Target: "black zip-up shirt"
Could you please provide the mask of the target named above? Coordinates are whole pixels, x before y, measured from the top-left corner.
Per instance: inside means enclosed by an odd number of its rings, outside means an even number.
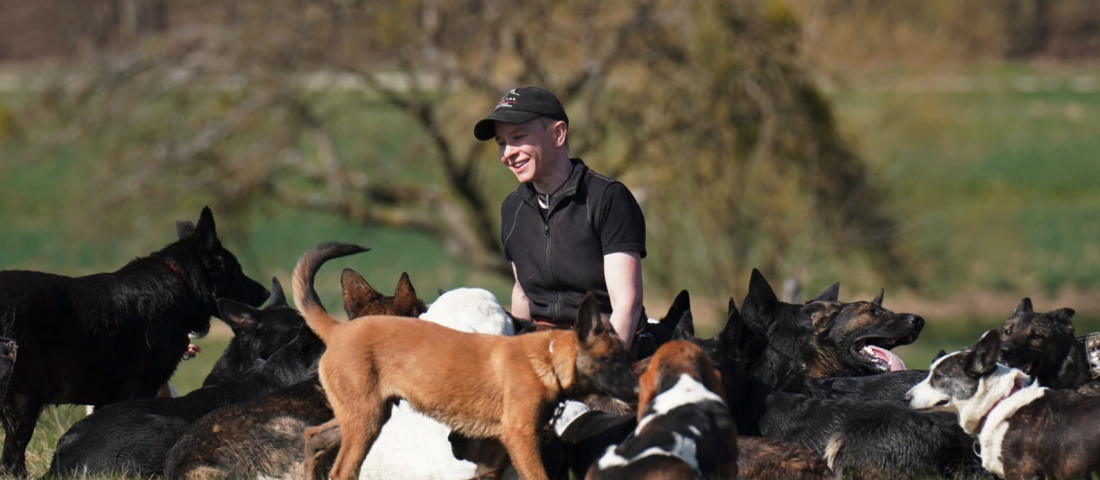
[[[570,177],[557,191],[549,195],[548,208],[542,209],[532,184],[523,183],[504,200],[501,211],[502,225],[501,235],[506,259],[515,265],[518,280],[529,301],[532,318],[545,318],[556,323],[572,323],[584,294],[589,291],[597,295],[602,313],[611,314],[611,306],[604,274],[604,254],[635,251],[645,258],[645,222],[641,209],[631,193],[623,184],[593,172],[579,159],[571,159],[572,167]]]

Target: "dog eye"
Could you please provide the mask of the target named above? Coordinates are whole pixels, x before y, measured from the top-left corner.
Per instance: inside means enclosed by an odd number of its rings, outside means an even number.
[[[1006,335],[1011,335],[1012,331],[1010,328],[1007,328],[1003,330],[1003,334]]]

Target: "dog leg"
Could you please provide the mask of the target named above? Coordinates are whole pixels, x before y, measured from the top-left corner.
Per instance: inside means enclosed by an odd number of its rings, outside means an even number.
[[[339,423],[334,419],[324,424],[306,429],[304,433],[305,447],[303,477],[307,479],[324,480],[325,476],[324,472],[330,469],[333,455],[340,444],[341,429]]]
[[[542,462],[539,447],[537,433],[534,426],[534,422],[528,421],[514,424],[504,430],[501,441],[507,450],[513,465],[521,478],[525,480],[542,480],[549,479]]]
[[[0,472],[19,478],[25,477],[27,473],[25,455],[27,446],[33,435],[36,426],[36,422],[42,408],[42,403],[38,399],[10,392],[3,407],[3,419],[4,429],[6,433],[3,453],[0,459]]]
[[[383,398],[367,399],[358,402],[351,409],[330,398],[330,403],[339,422],[340,436],[340,447],[330,477],[334,480],[357,480],[363,462],[380,433],[383,426],[390,417],[393,403]]]

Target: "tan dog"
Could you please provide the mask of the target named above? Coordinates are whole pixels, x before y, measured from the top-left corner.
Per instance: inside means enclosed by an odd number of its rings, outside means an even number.
[[[560,400],[595,393],[605,393],[633,400],[638,379],[631,370],[628,353],[608,322],[600,316],[598,304],[593,295],[586,295],[579,309],[575,331],[550,331],[513,337],[466,333],[422,320],[385,316],[364,317],[349,323],[340,323],[323,311],[312,284],[322,262],[317,259],[339,257],[364,251],[360,246],[327,242],[310,250],[300,260],[294,272],[295,300],[311,329],[325,342],[327,349],[319,364],[320,379],[341,430],[341,446],[330,476],[335,480],[357,479],[362,462],[388,418],[395,399],[404,399],[419,411],[451,427],[456,432],[471,438],[500,438],[521,477],[530,480],[547,478],[540,458],[538,435]]]

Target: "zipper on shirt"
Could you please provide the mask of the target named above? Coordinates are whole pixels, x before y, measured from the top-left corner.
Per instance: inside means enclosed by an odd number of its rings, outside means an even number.
[[[547,287],[554,288],[552,263],[551,258],[552,252],[550,236],[550,222],[552,218],[551,212],[548,210],[544,225],[545,239],[545,246],[544,257]],[[550,317],[554,319],[559,319],[558,310],[559,310],[558,303],[559,294],[555,289],[554,299],[550,306]]]

